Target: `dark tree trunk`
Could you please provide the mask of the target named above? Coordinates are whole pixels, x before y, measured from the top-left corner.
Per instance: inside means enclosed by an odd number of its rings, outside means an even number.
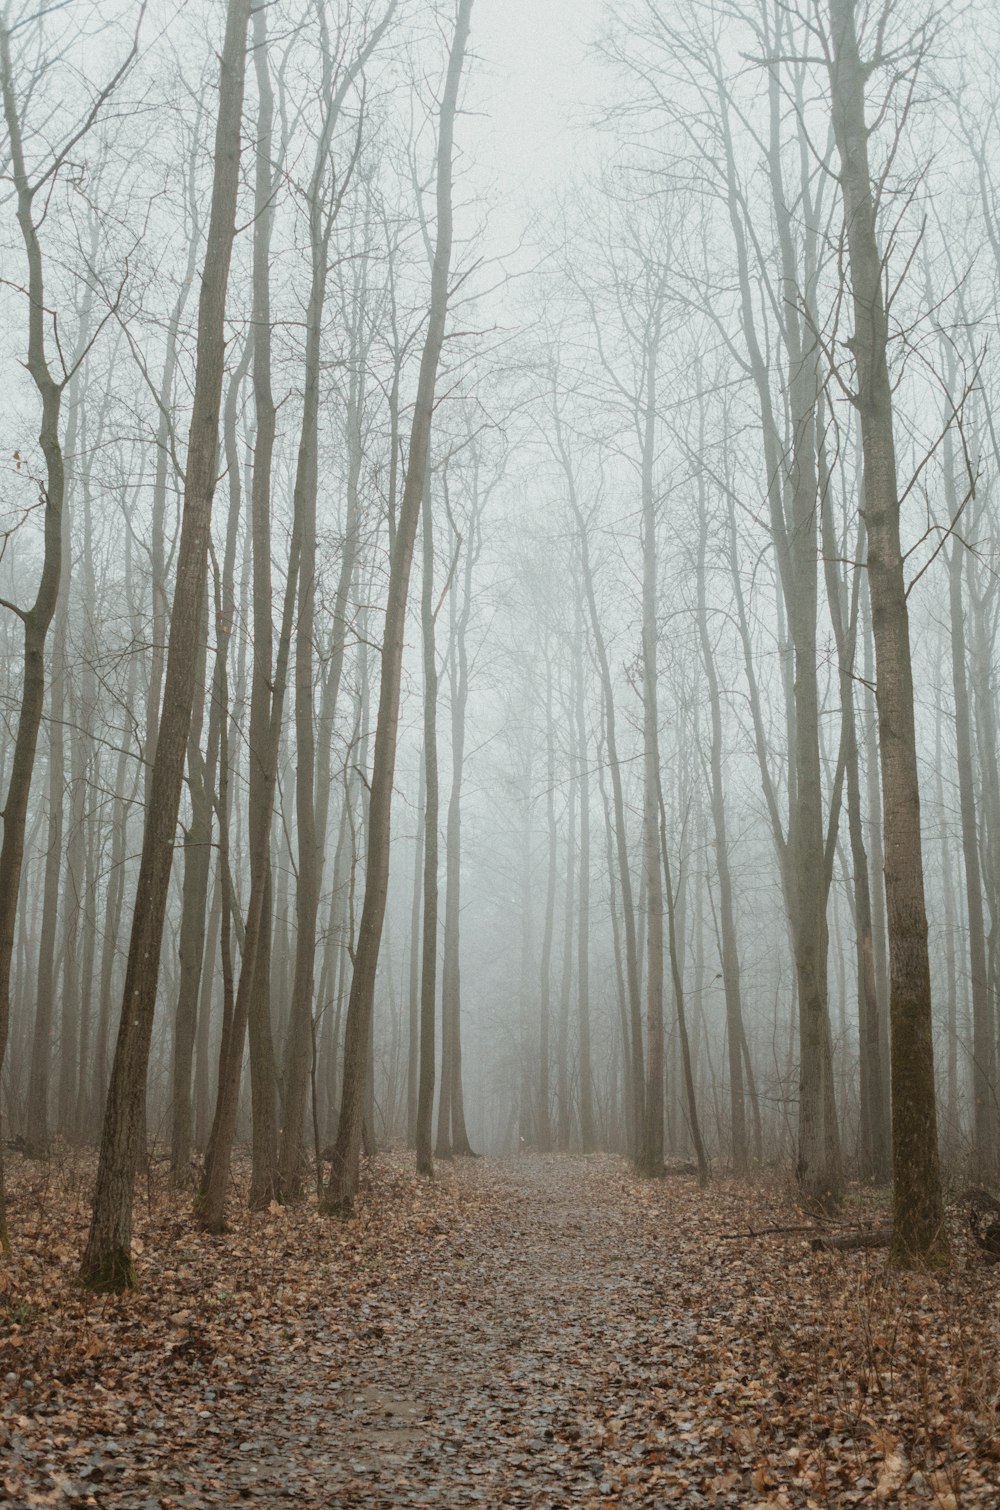
[[[919,795],[907,600],[901,547],[891,384],[888,366],[888,326],[869,157],[869,129],[865,113],[866,72],[858,48],[855,0],[829,0],[832,52],[830,69],[833,127],[839,156],[853,301],[857,401],[861,422],[864,475],[864,515],[868,538],[868,569],[876,659],[876,688],[886,848],[885,879],[889,934],[893,1169],[894,1182],[891,1257],[896,1264],[942,1266],[949,1262],[938,1156],[930,976],[920,828]]]
[[[120,1024],[103,1131],[91,1227],[80,1278],[92,1289],[118,1291],[135,1284],[131,1253],[132,1200],[164,922],[185,757],[191,717],[216,468],[219,414],[225,354],[225,304],[235,224],[249,0],[229,0],[222,56],[211,213],[199,309],[195,386],[188,450],[172,624],[161,715],[151,780]]]

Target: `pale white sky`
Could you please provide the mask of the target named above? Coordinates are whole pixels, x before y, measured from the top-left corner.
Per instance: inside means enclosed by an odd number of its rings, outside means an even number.
[[[538,189],[557,180],[573,166],[578,146],[573,127],[581,122],[597,97],[600,70],[586,55],[586,44],[595,37],[604,0],[475,0],[472,27],[472,97],[468,103],[487,112],[490,119],[476,123],[477,157],[484,166],[490,161],[495,168],[501,194],[515,193],[520,186],[534,199]]]

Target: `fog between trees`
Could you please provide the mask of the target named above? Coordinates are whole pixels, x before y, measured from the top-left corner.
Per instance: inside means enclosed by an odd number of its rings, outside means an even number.
[[[715,0],[608,7],[593,36],[593,79],[569,174],[502,192],[478,115],[502,83],[476,38],[491,1],[179,6],[83,0],[40,10],[8,0],[0,15],[3,133],[3,847],[0,856],[0,1043],[5,1138],[39,1159],[68,1141],[99,1148],[96,1211],[83,1274],[101,1288],[131,1283],[130,1210],[136,1167],[163,1155],[209,1225],[222,1228],[234,1146],[252,1151],[251,1204],[316,1195],[330,1211],[350,1209],[363,1152],[407,1138],[428,1175],[438,1157],[521,1148],[623,1151],[644,1174],[690,1158],[703,1178],[764,1163],[794,1172],[808,1204],[835,1209],[848,1179],[894,1180],[894,1256],[944,1264],[939,1163],[987,1181],[996,1173],[1000,862],[996,681],[995,330],[1000,263],[992,9],[888,0]]]

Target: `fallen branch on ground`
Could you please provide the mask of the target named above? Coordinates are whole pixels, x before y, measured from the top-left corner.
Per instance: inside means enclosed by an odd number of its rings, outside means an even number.
[[[866,1229],[834,1235],[822,1235],[812,1238],[810,1248],[815,1251],[824,1251],[835,1250],[840,1251],[872,1248],[888,1246],[892,1236],[892,1227]]]
[[[740,1240],[748,1238],[757,1238],[765,1235],[784,1234],[816,1233],[816,1223],[803,1224],[770,1226],[758,1229],[749,1228],[744,1231],[725,1233],[720,1234],[720,1240]]]

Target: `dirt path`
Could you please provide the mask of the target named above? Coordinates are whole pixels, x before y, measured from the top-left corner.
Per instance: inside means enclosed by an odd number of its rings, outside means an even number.
[[[408,1255],[385,1283],[374,1283],[357,1322],[367,1345],[358,1350],[357,1380],[340,1386],[326,1419],[332,1440],[340,1443],[331,1502],[371,1505],[577,1505],[614,1495],[601,1447],[618,1408],[662,1383],[679,1406],[683,1396],[676,1379],[662,1379],[672,1349],[691,1343],[694,1321],[677,1313],[666,1270],[649,1263],[647,1226],[623,1200],[619,1184],[589,1169],[586,1161],[524,1159],[506,1164],[482,1164],[465,1175],[472,1185],[488,1185],[490,1198],[466,1223],[429,1235],[429,1248]],[[286,1398],[292,1420],[313,1404],[315,1391],[291,1388]],[[654,1438],[649,1455],[659,1458],[664,1448]]]
[[[715,1186],[707,1195],[686,1179],[639,1183],[620,1159],[531,1156],[445,1165],[433,1185],[413,1179],[407,1159],[383,1161],[353,1221],[332,1224],[308,1208],[243,1216],[226,1239],[209,1239],[191,1225],[186,1201],[161,1191],[139,1222],[141,1294],[102,1303],[82,1296],[71,1283],[86,1217],[85,1180],[78,1178],[73,1240],[64,1237],[69,1192],[20,1189],[22,1239],[13,1265],[0,1273],[0,1506],[89,1505],[114,1510],[209,1510],[226,1505],[349,1507],[714,1507],[924,1504],[947,1510],[1000,1504],[996,1303],[980,1270],[959,1272],[946,1285],[887,1277],[877,1260],[810,1255],[801,1236],[732,1240],[739,1229],[797,1220],[778,1190]]]

